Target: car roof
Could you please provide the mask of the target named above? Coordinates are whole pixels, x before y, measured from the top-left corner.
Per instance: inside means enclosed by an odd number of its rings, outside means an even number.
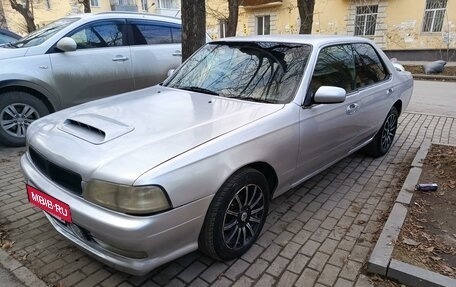
[[[90,13],[79,14],[75,14],[66,16],[66,18],[78,18],[86,20],[93,19],[106,19],[122,17],[123,18],[146,19],[153,20],[169,22],[179,24],[181,24],[181,19],[179,18],[154,14],[146,13],[128,12],[120,11],[110,11],[106,12]]]
[[[289,34],[285,35],[261,35],[249,36],[233,37],[223,38],[213,41],[214,42],[267,42],[290,43],[297,43],[308,44],[314,46],[321,46],[330,44],[343,43],[362,42],[371,43],[373,42],[368,39],[360,37],[349,36],[331,35],[321,35],[299,34]]]

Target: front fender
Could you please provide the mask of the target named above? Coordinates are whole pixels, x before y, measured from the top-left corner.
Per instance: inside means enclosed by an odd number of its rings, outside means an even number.
[[[16,75],[5,75],[0,77],[0,91],[10,87],[22,87],[33,90],[41,94],[50,104],[53,108],[54,111],[58,110],[62,107],[60,98],[57,95],[56,91],[47,83],[43,81],[36,78],[28,77],[27,79],[23,79],[23,75]]]

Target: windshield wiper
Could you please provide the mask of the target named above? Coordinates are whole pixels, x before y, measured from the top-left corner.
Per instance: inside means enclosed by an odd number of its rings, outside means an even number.
[[[214,95],[220,95],[216,92],[205,88],[194,86],[187,86],[189,87],[183,86],[185,87],[176,87],[179,89],[191,91],[196,92],[204,93]]]
[[[9,43],[5,43],[5,44],[1,46],[6,47],[12,47],[17,48],[17,46],[11,42],[7,42]]]
[[[227,98],[239,99],[248,101],[257,102],[266,103],[270,103],[274,104],[278,102],[275,100],[270,100],[257,98],[253,98],[240,96],[231,96]]]

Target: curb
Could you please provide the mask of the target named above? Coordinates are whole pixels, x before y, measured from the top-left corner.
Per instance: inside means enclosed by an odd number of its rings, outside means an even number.
[[[439,286],[450,287],[456,286],[456,280],[447,276],[412,265],[406,263],[392,258],[395,240],[397,240],[408,211],[408,207],[411,201],[415,187],[419,180],[421,174],[423,163],[431,145],[431,142],[423,142],[412,163],[411,168],[398,196],[397,197],[395,203],[368,261],[368,272],[378,274],[394,280],[404,284],[420,287],[435,287]]]
[[[455,82],[456,80],[456,76],[435,75],[434,75],[430,74],[412,74],[414,80],[427,80],[448,81]]]
[[[6,252],[4,250],[0,250],[0,264],[26,286],[35,287],[47,287],[49,286],[40,279],[32,272],[21,263],[15,259]]]

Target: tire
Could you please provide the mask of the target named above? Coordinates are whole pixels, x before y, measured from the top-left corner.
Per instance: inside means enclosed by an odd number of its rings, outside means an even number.
[[[383,123],[381,129],[377,133],[372,142],[367,145],[365,150],[367,154],[373,157],[379,157],[384,155],[388,152],[392,145],[395,135],[397,129],[398,117],[399,115],[397,109],[393,106],[389,112],[384,122]]]
[[[8,146],[25,146],[25,135],[27,127],[34,121],[39,118],[49,114],[49,111],[45,104],[31,94],[21,91],[10,91],[12,92],[7,92],[0,95],[0,142]]]
[[[246,168],[240,170],[231,176],[222,186],[216,194],[209,207],[199,238],[199,247],[202,252],[217,260],[228,260],[236,258],[242,255],[251,247],[258,237],[265,222],[268,212],[270,193],[269,187],[263,174],[252,168]]]

